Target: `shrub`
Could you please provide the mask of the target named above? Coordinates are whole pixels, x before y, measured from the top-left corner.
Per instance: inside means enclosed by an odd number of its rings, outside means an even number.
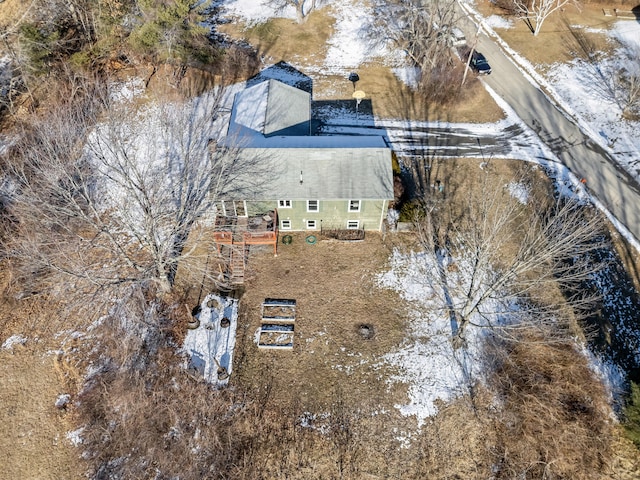
[[[422,204],[419,200],[412,200],[401,204],[400,211],[399,222],[412,222],[416,220],[424,217],[425,213],[424,208]]]
[[[634,382],[631,382],[631,392],[624,413],[625,418],[624,425],[627,435],[634,443],[638,447],[640,448],[640,385]]]
[[[494,478],[568,478],[577,479],[595,478],[606,470],[612,454],[613,429],[609,419],[610,409],[604,387],[594,376],[586,360],[575,347],[571,340],[562,341],[553,337],[554,333],[542,333],[529,329],[514,334],[514,339],[497,341],[488,351],[493,370],[489,383],[502,407],[497,410],[498,440],[492,451],[497,455],[492,463],[497,466]]]

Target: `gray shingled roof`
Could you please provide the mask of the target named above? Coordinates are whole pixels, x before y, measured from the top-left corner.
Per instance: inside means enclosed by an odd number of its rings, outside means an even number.
[[[284,198],[294,200],[316,199],[320,200],[351,199],[393,199],[393,178],[391,152],[387,147],[374,147],[372,148],[324,148],[320,149],[298,148],[270,148],[266,149],[248,148],[241,149],[240,154],[250,156],[268,164],[272,175],[251,200],[272,200]]]
[[[309,93],[300,90],[273,79],[270,79],[245,89],[237,94],[234,102],[232,122],[261,133],[266,136],[277,134],[292,135],[308,135],[310,126],[311,110]]]

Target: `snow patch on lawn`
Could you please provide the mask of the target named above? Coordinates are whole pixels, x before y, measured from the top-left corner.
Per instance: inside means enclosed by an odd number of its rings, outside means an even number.
[[[333,36],[328,40],[328,49],[325,61],[325,67],[333,73],[344,74],[377,56],[383,56],[385,51],[375,39],[373,39],[369,30],[374,21],[374,8],[360,0],[336,0],[331,4],[333,13],[336,19]]]
[[[510,195],[514,198],[518,200],[521,204],[526,205],[528,202],[530,192],[529,188],[525,185],[519,182],[510,182],[507,186]]]
[[[81,445],[83,442],[82,436],[81,436],[84,431],[84,427],[80,427],[82,428],[76,429],[77,430],[67,432],[66,437],[71,443],[73,445],[77,447]]]
[[[481,376],[480,345],[483,334],[482,329],[470,328],[465,332],[466,346],[454,350],[451,341],[454,327],[442,303],[443,292],[433,279],[439,277],[441,269],[454,260],[422,252],[405,254],[395,250],[390,259],[390,269],[378,276],[379,286],[397,291],[406,302],[410,319],[410,331],[406,341],[399,349],[384,356],[384,361],[399,370],[398,374],[390,377],[389,382],[399,382],[408,384],[409,403],[396,405],[402,414],[415,416],[420,427],[430,417],[438,412],[438,402],[447,402],[466,393],[476,380]],[[461,298],[452,298],[453,304],[459,302]]]
[[[508,29],[513,27],[513,23],[512,19],[510,19],[497,15],[491,15],[485,19],[484,24],[492,28]]]
[[[57,397],[57,398],[54,404],[56,408],[60,409],[64,408],[68,405],[71,400],[71,395],[69,394],[62,394]]]
[[[277,9],[260,0],[232,0],[223,6],[231,16],[235,16],[243,18],[249,25],[253,25],[265,22],[271,18],[287,18],[296,19],[295,8],[288,6],[282,10]]]
[[[392,70],[395,76],[401,81],[408,86],[414,89],[418,87],[421,77],[421,68],[416,67],[405,66],[407,67],[401,67],[393,68]]]
[[[1,348],[3,349],[12,350],[15,345],[23,345],[27,342],[27,338],[19,334],[14,334],[6,339],[2,344]]]

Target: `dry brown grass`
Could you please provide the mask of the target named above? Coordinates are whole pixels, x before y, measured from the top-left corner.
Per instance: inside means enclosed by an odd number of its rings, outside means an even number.
[[[604,387],[596,382],[585,357],[578,352],[572,342],[548,344],[546,337],[537,332],[525,332],[517,341],[491,345],[489,358],[493,359],[493,374],[488,381],[501,404],[497,414],[495,427],[498,432],[498,440],[495,446],[497,473],[496,478],[510,479],[519,477],[525,472],[535,478],[570,478],[575,479],[600,478],[609,467],[612,454],[613,426],[609,416],[610,409]]]
[[[333,24],[333,18],[325,8],[313,12],[305,23],[301,25],[292,20],[279,18],[275,18],[260,24],[248,26],[239,21],[220,26],[221,31],[235,38],[243,38],[255,48],[260,56],[264,56],[274,63],[282,61],[320,66],[326,53],[327,41],[332,34]]]
[[[319,413],[333,403],[337,389],[353,408],[357,405],[356,398],[369,398],[375,405],[371,408],[391,410],[394,402],[402,400],[402,392],[388,390],[383,380],[390,373],[378,364],[382,355],[401,343],[405,335],[405,313],[395,293],[377,289],[375,276],[386,262],[393,240],[371,232],[364,242],[351,243],[323,240],[314,245],[306,245],[303,234],[294,234],[292,245],[280,245],[277,259],[269,251],[255,252],[249,259],[249,278],[241,302],[242,312],[236,357],[237,382],[249,391],[259,390],[268,378],[272,386],[272,399],[277,403],[290,404]],[[266,297],[297,299],[294,351],[261,351],[254,342],[254,335],[260,324],[260,305]],[[360,324],[372,324],[376,333],[372,339],[364,339],[357,330]]]
[[[566,62],[572,60],[577,52],[575,42],[570,33],[568,26],[578,26],[587,27],[592,30],[584,33],[597,48],[605,51],[611,48],[605,34],[596,32],[595,30],[608,28],[616,21],[616,17],[605,17],[603,13],[603,5],[595,3],[590,3],[581,5],[581,11],[573,7],[566,7],[564,11],[551,16],[546,20],[538,36],[534,37],[524,22],[516,19],[512,20],[513,26],[507,29],[495,28],[496,32],[516,51],[525,58],[542,69],[558,62]],[[483,15],[488,16],[494,14],[499,15],[503,13],[488,0],[478,0],[476,4],[478,9]],[[612,8],[611,4],[606,8]]]
[[[69,393],[65,384],[56,373],[53,355],[44,355],[41,349],[36,349],[29,346],[34,340],[31,336],[25,347],[16,346],[11,350],[0,350],[0,450],[3,454],[1,477],[8,479],[25,479],[52,480],[81,478],[84,467],[78,456],[79,452],[66,437],[66,432],[73,430],[77,427],[67,413],[58,410],[54,405],[59,394]]]
[[[20,0],[7,0],[0,4],[0,25],[4,28],[11,28],[22,17],[25,12],[25,7],[24,3]]]

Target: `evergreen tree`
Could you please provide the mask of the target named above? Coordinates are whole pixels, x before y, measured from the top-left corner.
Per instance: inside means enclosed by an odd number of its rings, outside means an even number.
[[[210,28],[205,25],[206,13],[211,6],[210,1],[196,2],[192,0],[166,0],[158,2],[157,0],[139,0],[138,4],[139,12],[138,22],[132,31],[129,40],[132,47],[143,55],[151,57],[154,61],[167,61],[176,60],[186,63],[193,59],[203,62],[209,61],[213,53],[213,49],[208,40]]]

